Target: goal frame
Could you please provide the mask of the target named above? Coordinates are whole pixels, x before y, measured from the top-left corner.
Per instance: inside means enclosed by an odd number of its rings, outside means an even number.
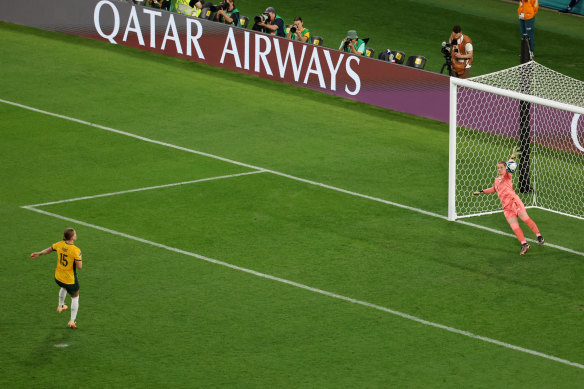
[[[458,87],[465,87],[515,99],[518,101],[523,101],[561,110],[584,116],[584,108],[535,96],[495,87],[472,81],[471,79],[462,79],[450,77],[449,136],[449,167],[448,190],[448,211],[447,220],[452,221],[462,218],[478,216],[496,212],[483,212],[471,215],[458,216],[456,208],[456,163],[457,141],[457,95]],[[540,207],[536,205],[527,208],[536,208],[564,215],[581,219],[580,217]]]

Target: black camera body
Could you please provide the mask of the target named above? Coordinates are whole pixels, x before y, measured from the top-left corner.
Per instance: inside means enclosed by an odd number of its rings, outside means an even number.
[[[451,52],[451,45],[450,43],[442,42],[442,46],[441,51],[442,52],[444,56],[450,58]]]
[[[351,39],[349,38],[345,38],[344,42],[343,43],[343,49],[347,47],[351,41]]]
[[[224,11],[228,10],[229,6],[229,4],[225,1],[215,5],[210,5],[209,7],[212,12],[216,12],[219,10],[224,10]]]
[[[257,23],[261,22],[265,23],[270,20],[270,16],[268,13],[264,13],[260,15],[254,17],[254,22]]]
[[[289,30],[291,32],[289,33],[295,34],[297,30],[297,26],[295,24],[291,26]]]
[[[267,13],[263,13],[259,15],[254,17],[254,24],[252,28],[253,31],[263,32],[267,32],[266,29],[258,25],[258,23],[262,22],[262,23],[266,24],[268,23],[270,19],[270,15]]]
[[[454,51],[456,52],[458,51],[458,47],[457,47],[455,42],[450,43],[444,42],[442,42],[442,46],[441,51],[444,57],[445,61],[440,72],[442,74],[445,69],[447,70],[449,75],[452,75],[452,63],[451,50],[453,50],[453,45],[454,47]]]

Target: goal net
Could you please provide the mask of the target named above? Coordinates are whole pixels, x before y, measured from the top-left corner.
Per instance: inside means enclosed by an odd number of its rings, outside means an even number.
[[[473,191],[491,187],[497,175],[496,166],[497,161],[507,161],[514,147],[518,147],[523,153],[518,159],[519,167],[513,178],[515,189],[527,208],[539,208],[584,220],[584,82],[563,75],[532,61],[525,64],[494,73],[465,80],[451,77],[450,92],[450,131],[448,220],[454,220],[458,218],[482,215],[502,211],[497,195],[471,197]]]

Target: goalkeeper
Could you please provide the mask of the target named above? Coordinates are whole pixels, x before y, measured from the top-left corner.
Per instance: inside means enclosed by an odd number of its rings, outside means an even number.
[[[518,217],[527,224],[532,231],[536,234],[539,246],[543,245],[545,240],[540,233],[536,224],[528,215],[525,207],[522,201],[513,189],[513,183],[511,173],[506,170],[506,163],[502,161],[497,163],[497,171],[499,175],[494,181],[494,185],[487,189],[473,192],[473,196],[485,193],[492,193],[496,192],[503,207],[504,214],[511,228],[522,245],[520,255],[524,255],[531,247],[526,240],[523,232],[518,223]],[[522,153],[515,148],[512,153],[510,160],[513,160]]]

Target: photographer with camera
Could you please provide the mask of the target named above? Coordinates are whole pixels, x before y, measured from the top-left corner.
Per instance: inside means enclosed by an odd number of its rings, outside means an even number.
[[[291,26],[287,35],[287,38],[295,40],[299,40],[299,41],[312,44],[312,38],[309,29],[304,28],[302,18],[297,16],[294,20],[294,24]]]
[[[357,55],[366,55],[366,46],[365,41],[359,39],[356,30],[349,30],[346,38],[342,42],[339,48],[339,50]]]
[[[217,21],[227,24],[235,26],[241,26],[240,22],[240,18],[239,11],[234,4],[234,0],[226,0],[215,7],[218,8],[216,16]]]
[[[166,10],[170,10],[171,2],[170,0],[147,0],[145,5],[154,8],[158,8]]]
[[[255,17],[255,21],[254,30],[260,30],[256,27],[259,27],[268,33],[282,37],[286,37],[284,20],[278,15],[273,7],[268,7],[262,15]]]
[[[450,36],[451,48],[450,52],[451,56],[451,63],[453,74],[455,77],[467,79],[470,75],[470,71],[473,60],[473,47],[471,38],[462,34],[460,25],[455,25]]]

